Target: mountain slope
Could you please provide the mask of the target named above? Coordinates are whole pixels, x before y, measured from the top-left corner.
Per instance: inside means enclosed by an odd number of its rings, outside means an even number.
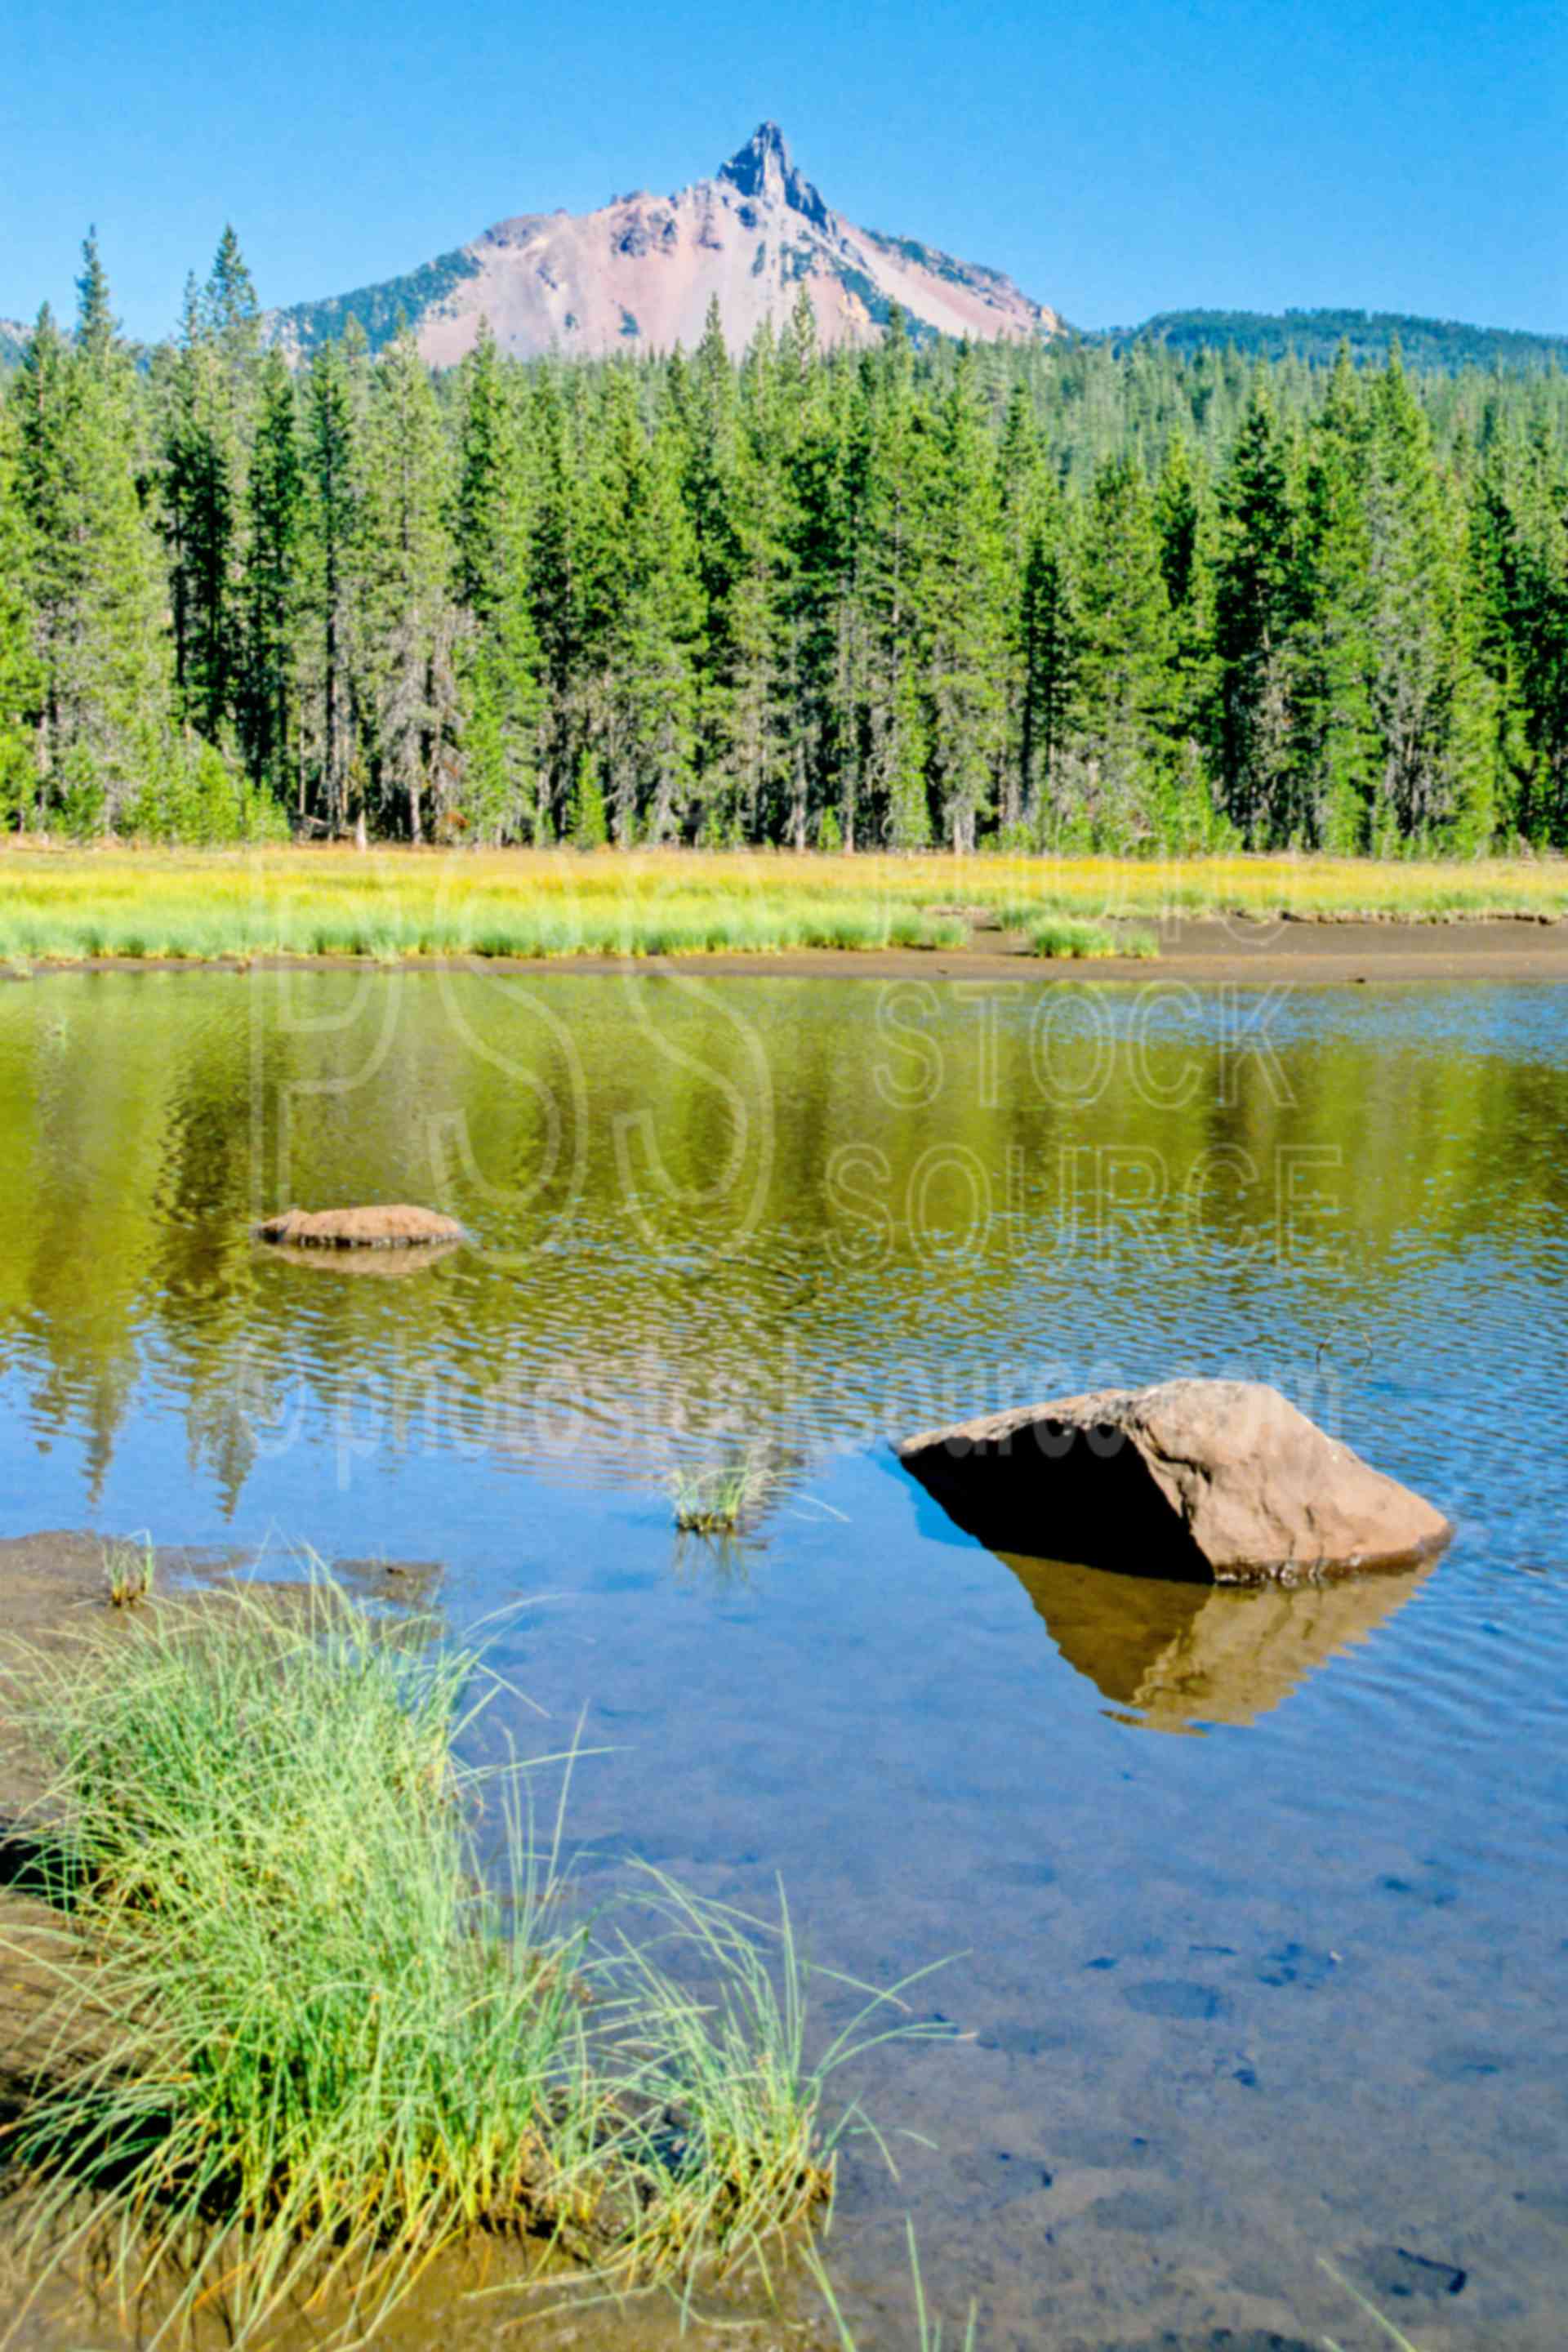
[[[1342,339],[1357,362],[1383,363],[1392,341],[1398,341],[1406,365],[1421,370],[1451,371],[1466,366],[1501,367],[1513,372],[1568,364],[1568,338],[1410,316],[1351,310],[1289,310],[1281,314],[1197,310],[1161,312],[1136,329],[1112,330],[1105,339],[1122,348],[1135,342],[1158,342],[1183,352],[1234,348],[1247,354],[1277,359],[1290,352],[1316,365],[1331,362]]]
[[[30,330],[17,321],[0,318],[0,369],[7,369],[19,362]]]
[[[449,365],[471,348],[484,317],[502,347],[521,355],[660,351],[696,344],[715,296],[731,349],[742,350],[765,319],[780,329],[805,287],[824,344],[874,342],[896,301],[920,331],[981,340],[1050,338],[1065,331],[1058,315],[1024,295],[1006,276],[910,240],[860,228],[832,209],[795,166],[777,125],[763,125],[718,173],[665,198],[639,191],[586,215],[531,214],[509,220],[405,278],[270,314],[270,330],[286,349],[303,356],[356,316],[374,347],[392,335],[401,309],[430,364]]]

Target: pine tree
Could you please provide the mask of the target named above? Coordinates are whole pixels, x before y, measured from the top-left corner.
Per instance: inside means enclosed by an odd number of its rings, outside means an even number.
[[[23,358],[16,488],[28,532],[41,680],[38,716],[39,767],[47,794],[73,827],[109,829],[156,780],[166,742],[167,702],[154,550],[138,491],[134,382],[111,318],[109,291],[94,239],[84,246],[77,341],[68,350],[46,308]]]
[[[866,362],[865,448],[858,461],[858,535],[855,587],[863,683],[867,786],[879,830],[890,847],[922,847],[931,838],[929,740],[924,711],[923,643],[919,606],[929,500],[931,436],[917,408],[912,354],[901,318],[894,312],[882,345]]]
[[[1053,775],[1062,756],[1071,688],[1073,645],[1071,556],[1067,509],[1047,458],[1028,388],[1022,382],[1014,385],[1002,425],[998,458],[1004,548],[1007,700],[1007,743],[999,814],[1005,841],[1025,843],[1037,841]]]
[[[1155,520],[1171,620],[1171,724],[1186,805],[1173,812],[1174,846],[1204,845],[1213,835],[1213,810],[1205,775],[1204,744],[1215,692],[1215,520],[1205,469],[1182,431],[1168,439],[1155,490]]]
[[[311,641],[312,729],[322,814],[329,832],[342,832],[348,815],[351,770],[359,750],[351,671],[352,625],[360,549],[361,500],[359,437],[349,354],[342,342],[324,341],[314,355],[306,386],[304,546],[307,552],[302,604]]]
[[[1364,495],[1365,418],[1347,346],[1342,346],[1326,398],[1309,436],[1300,500],[1300,593],[1295,621],[1295,704],[1302,833],[1308,846],[1352,855],[1368,845],[1377,779],[1377,738],[1371,701],[1370,556]]]
[[[1500,442],[1487,453],[1475,495],[1468,544],[1478,657],[1494,684],[1500,751],[1513,822],[1524,835],[1558,846],[1568,845],[1568,466],[1562,446],[1537,419],[1522,446]]]
[[[590,472],[584,486],[577,542],[578,613],[583,655],[583,713],[589,744],[603,769],[615,839],[627,846],[642,833],[654,840],[667,838],[682,818],[694,755],[695,684],[692,657],[702,618],[694,537],[679,495],[678,447],[669,430],[647,437],[638,413],[635,376],[624,362],[609,370],[601,391]]]
[[[1129,458],[1106,460],[1096,475],[1086,527],[1079,592],[1074,744],[1080,776],[1076,792],[1064,791],[1057,817],[1073,828],[1086,824],[1090,837],[1101,845],[1119,846],[1156,836],[1170,774],[1170,616],[1152,496],[1140,470]]]
[[[205,289],[187,279],[179,348],[166,377],[162,482],[163,527],[169,551],[176,690],[184,715],[215,741],[245,699],[246,615],[243,579],[248,512],[247,477],[255,431],[259,368],[259,321],[253,285],[232,226],[226,226]]]
[[[204,321],[216,347],[226,384],[231,427],[243,448],[247,445],[261,362],[260,321],[254,283],[232,225],[225,224],[203,297]]]
[[[1220,530],[1215,578],[1215,731],[1222,805],[1251,845],[1290,839],[1300,821],[1294,754],[1296,720],[1292,702],[1294,655],[1293,634],[1299,615],[1297,521],[1291,497],[1288,448],[1265,387],[1256,388],[1219,491]]]
[[[169,411],[164,430],[163,491],[165,537],[170,550],[175,685],[183,713],[210,737],[217,735],[228,709],[239,628],[232,593],[235,556],[237,459],[226,379],[195,280],[187,283],[181,347],[169,387]]]
[[[530,516],[512,412],[493,341],[486,328],[464,368],[460,383],[452,520],[452,585],[464,634],[459,671],[465,771],[462,790],[464,817],[494,841],[554,830],[538,806],[537,734],[540,708],[540,651],[531,606]]]
[[[16,423],[11,402],[0,403],[0,821],[26,829],[37,795],[36,738],[40,678],[37,656],[37,618],[32,602],[28,531],[18,489]]]
[[[393,810],[415,843],[425,838],[426,793],[434,794],[438,815],[454,793],[458,770],[457,615],[448,593],[450,561],[445,529],[445,445],[434,389],[405,325],[383,351],[374,371],[365,448],[365,487],[360,512],[361,626],[364,656],[367,756],[380,807]]]
[[[246,578],[246,678],[239,704],[241,735],[249,772],[281,798],[293,782],[303,794],[304,775],[299,737],[298,639],[303,600],[305,487],[294,383],[282,356],[276,349],[268,354],[260,372],[257,423],[248,478],[248,562]]]
[[[927,521],[921,588],[927,677],[943,835],[959,851],[973,850],[978,825],[990,812],[1005,740],[1005,643],[1002,519],[992,441],[985,428],[973,352],[963,348],[935,424],[931,505]]]
[[[1445,826],[1468,818],[1468,803],[1486,785],[1477,715],[1478,679],[1458,591],[1455,520],[1445,502],[1427,426],[1395,351],[1373,387],[1367,457],[1372,708],[1380,740],[1380,765],[1372,845],[1381,848],[1401,839],[1434,840]]]
[[[738,822],[750,827],[784,803],[788,790],[792,730],[798,714],[792,694],[792,551],[802,528],[795,499],[798,478],[789,442],[792,422],[769,337],[759,344],[742,379],[739,414],[732,425],[710,394],[715,420],[713,480],[698,528],[698,549],[713,653],[710,688],[700,706],[704,720],[717,729],[717,753],[705,778],[705,821],[721,835]]]
[[[574,751],[580,721],[577,685],[581,658],[581,607],[577,574],[581,488],[579,458],[566,404],[554,371],[546,371],[533,385],[525,413],[525,439],[531,453],[531,508],[526,536],[528,600],[525,617],[535,650],[538,765],[534,835],[542,843],[556,838],[574,776]]]

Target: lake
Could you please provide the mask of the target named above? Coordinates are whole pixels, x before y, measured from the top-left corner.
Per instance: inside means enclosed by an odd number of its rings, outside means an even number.
[[[439,1565],[439,1602],[457,1630],[485,1626],[504,1672],[532,1702],[479,1735],[545,1749],[582,1733],[569,1823],[590,1890],[640,1856],[726,1902],[790,1912],[811,1954],[878,1986],[946,1959],[910,1997],[963,2038],[883,2049],[849,2083],[894,2140],[897,2182],[865,2145],[847,2164],[831,2259],[852,2315],[905,2308],[903,2214],[913,2214],[931,2299],[951,2315],[976,2298],[986,2350],[1385,2343],[1325,2261],[1423,2347],[1538,2352],[1561,2345],[1568,2181],[1563,2106],[1568,1643],[1568,992],[1550,986],[1232,987],[390,971],[62,973],[0,990],[0,1160],[11,1244],[0,1265],[0,1528],[148,1529],[157,1543]],[[1458,1522],[1453,1547],[1422,1571],[1285,1591],[1212,1591],[995,1556],[960,1533],[898,1467],[889,1440],[1000,1404],[1184,1371],[1266,1379]],[[462,1218],[471,1244],[433,1264],[297,1264],[260,1250],[248,1227],[271,1209],[383,1199],[429,1202]],[[769,1478],[754,1527],[729,1543],[674,1533],[667,1478],[746,1454]]]

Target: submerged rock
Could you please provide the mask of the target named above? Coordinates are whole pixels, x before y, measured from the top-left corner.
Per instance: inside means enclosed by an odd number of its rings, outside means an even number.
[[[456,1244],[463,1239],[463,1230],[456,1219],[408,1204],[361,1206],[313,1212],[292,1208],[262,1222],[255,1228],[257,1239],[292,1249],[399,1249]]]
[[[965,1529],[1003,1550],[1196,1581],[1261,1582],[1418,1559],[1439,1549],[1452,1530],[1435,1508],[1321,1431],[1277,1391],[1262,1383],[1194,1379],[1138,1390],[1107,1390],[1010,1411],[910,1438],[898,1448],[900,1460]]]

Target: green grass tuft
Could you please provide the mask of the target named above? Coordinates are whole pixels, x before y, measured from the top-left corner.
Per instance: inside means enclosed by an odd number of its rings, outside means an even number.
[[[670,1472],[668,1481],[676,1527],[680,1531],[707,1535],[735,1534],[744,1518],[758,1508],[775,1483],[763,1453],[755,1447],[736,1462],[695,1469],[679,1466]]]
[[[461,1764],[455,1745],[490,1688],[480,1655],[434,1644],[318,1578],[297,1598],[233,1592],[143,1606],[128,1627],[105,1618],[60,1654],[15,1654],[25,1722],[55,1769],[41,1811],[55,1919],[5,1939],[58,1984],[48,2063],[11,2135],[32,2189],[26,2247],[47,2275],[82,2251],[105,2263],[128,2304],[154,2289],[171,2336],[214,2302],[235,2344],[264,2342],[285,2305],[304,2294],[348,2313],[337,2336],[371,2334],[443,2247],[474,2229],[563,2243],[599,2275],[628,2284],[722,2266],[809,2222],[831,2192],[839,2126],[823,2121],[826,2078],[852,2052],[842,2035],[819,2060],[807,2058],[805,1970],[784,1920],[773,1937],[658,1880],[643,1908],[657,1947],[575,1917],[558,1864],[560,1830],[539,1842],[520,1768],[487,1775]],[[870,2000],[907,2032],[896,1991]],[[678,1982],[658,1953],[678,1944],[687,1969]]]
[[[110,1603],[117,1609],[131,1608],[152,1596],[156,1576],[156,1554],[149,1538],[144,1537],[138,1541],[116,1541],[104,1547],[103,1558],[105,1580]]]
[[[1154,959],[1159,953],[1157,938],[1149,931],[1115,931],[1105,926],[1053,917],[1036,923],[1028,932],[1029,951],[1035,956],[1054,959]]]

